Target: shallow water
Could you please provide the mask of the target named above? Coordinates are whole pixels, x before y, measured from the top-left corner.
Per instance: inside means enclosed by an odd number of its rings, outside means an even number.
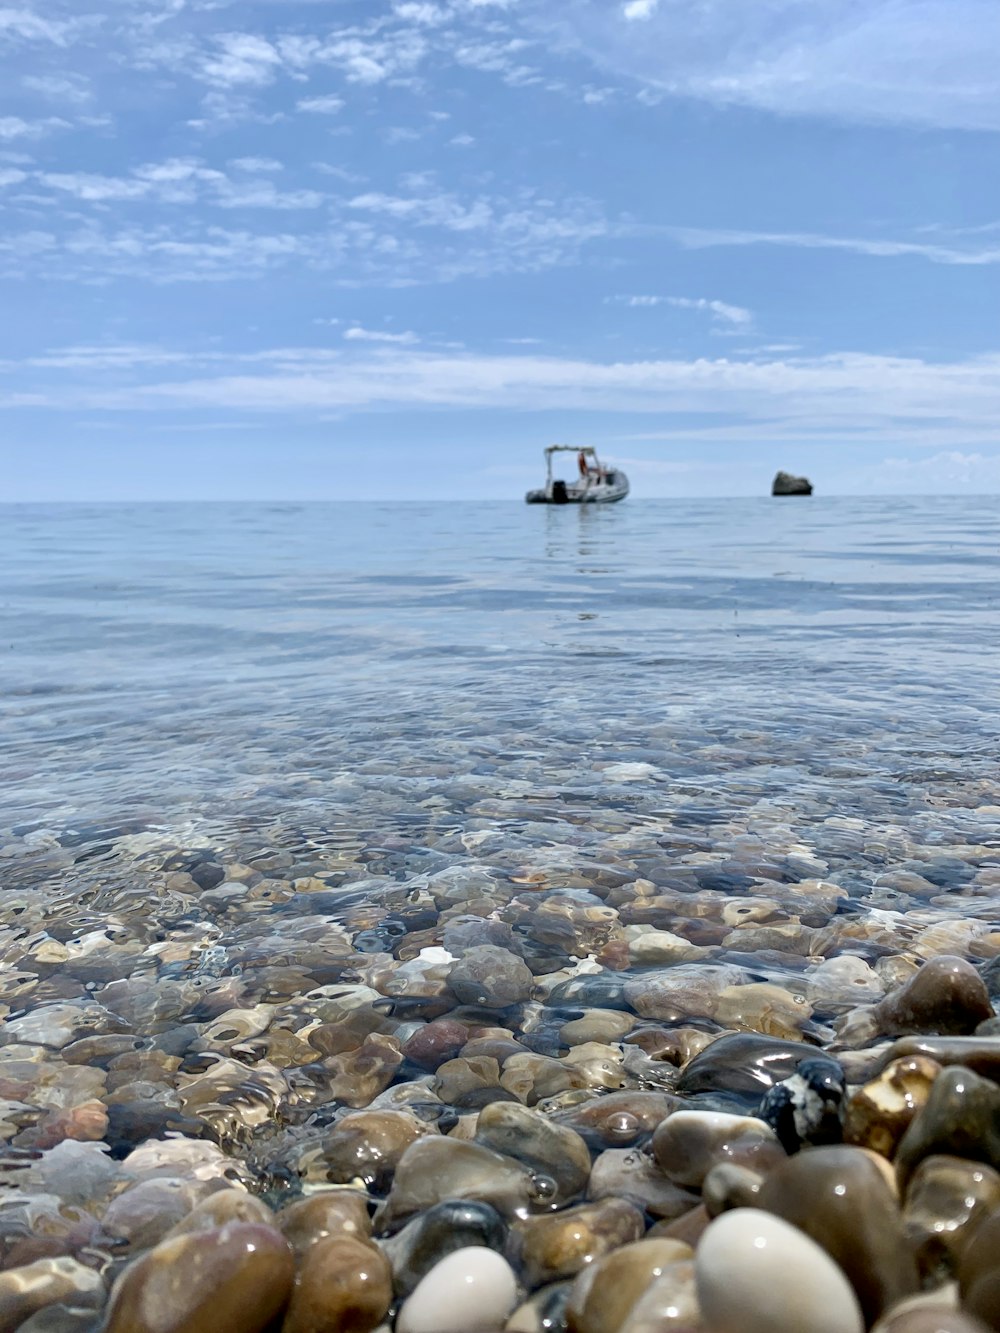
[[[968,781],[988,770],[994,733],[1000,551],[995,500],[630,501],[610,509],[539,509],[513,504],[7,506],[0,529],[3,825],[152,820],[159,828],[206,823],[216,831],[252,818],[315,823],[365,815],[357,776],[373,765],[382,770],[359,782],[398,796],[380,804],[379,818],[413,819],[417,801],[441,797],[461,778],[485,794],[511,781],[551,782],[634,814],[638,806],[695,800],[724,811],[745,789],[854,814],[901,802],[914,783]],[[599,768],[620,762],[652,765],[656,772],[609,789]]]

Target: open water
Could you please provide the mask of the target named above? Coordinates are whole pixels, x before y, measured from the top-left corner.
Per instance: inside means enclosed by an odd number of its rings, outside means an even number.
[[[31,879],[29,848],[72,843],[77,874],[87,873],[87,857],[116,861],[148,846],[278,847],[340,879],[406,874],[486,850],[531,862],[560,848],[584,859],[599,831],[621,833],[667,817],[771,829],[852,877],[874,872],[868,834],[906,845],[931,817],[940,842],[979,840],[996,768],[998,719],[996,672],[1000,603],[1000,503],[950,498],[631,501],[608,509],[540,508],[516,504],[218,504],[6,506],[0,530],[0,842],[19,845],[20,875]],[[858,820],[852,840],[829,821]]]

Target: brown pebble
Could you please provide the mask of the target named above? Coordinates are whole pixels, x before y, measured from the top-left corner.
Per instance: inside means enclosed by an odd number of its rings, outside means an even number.
[[[644,1230],[643,1214],[636,1206],[623,1200],[606,1199],[519,1221],[512,1227],[511,1237],[526,1284],[531,1288],[572,1276],[597,1259],[626,1244],[639,1240]]]
[[[895,1036],[932,1033],[957,1035],[972,1033],[979,1023],[994,1015],[986,985],[972,964],[958,956],[942,955],[926,961],[915,975],[875,1006],[874,1015],[882,1033]]]
[[[342,1235],[362,1239],[371,1236],[371,1222],[365,1195],[360,1192],[342,1189],[321,1192],[288,1205],[277,1214],[276,1223],[300,1260],[316,1241]]]
[[[808,1149],[775,1166],[767,1175],[759,1191],[755,1206],[773,1213],[796,1226],[820,1245],[846,1273],[854,1288],[869,1326],[884,1310],[919,1288],[917,1267],[906,1238],[898,1204],[882,1174],[866,1152],[858,1148],[840,1145]]]
[[[276,1229],[253,1223],[231,1223],[217,1230],[178,1236],[160,1243],[125,1271],[114,1288],[105,1333],[216,1333],[238,1329],[240,1333],[262,1333],[288,1302],[294,1277],[294,1262],[290,1245]]]
[[[384,1319],[392,1299],[392,1273],[388,1258],[373,1244],[351,1236],[341,1235],[318,1240],[307,1251],[296,1277],[290,1302],[281,1333],[369,1333]]]
[[[685,1243],[672,1239],[642,1240],[626,1245],[586,1268],[578,1274],[572,1286],[566,1308],[566,1324],[571,1333],[617,1333],[633,1307],[653,1280],[662,1275],[664,1269],[672,1263],[692,1258],[693,1251]]]

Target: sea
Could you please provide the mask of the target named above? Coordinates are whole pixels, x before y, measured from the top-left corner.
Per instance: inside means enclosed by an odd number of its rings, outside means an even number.
[[[710,859],[714,829],[725,829],[728,862],[739,831],[770,854],[779,843],[856,893],[870,892],[887,867],[906,864],[915,847],[938,847],[944,865],[956,849],[996,838],[1000,611],[1000,502],[994,497],[631,500],[608,508],[530,507],[520,503],[234,503],[6,505],[0,511],[0,880],[21,887],[55,883],[72,892],[129,879],[132,863],[195,847],[232,860],[280,852],[289,873],[320,873],[331,885],[404,879],[472,860],[569,873],[635,841],[635,873],[653,873],[656,841],[638,836],[652,827],[692,828]]]

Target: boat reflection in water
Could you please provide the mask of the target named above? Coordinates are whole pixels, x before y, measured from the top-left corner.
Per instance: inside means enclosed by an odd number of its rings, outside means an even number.
[[[601,465],[594,448],[565,445],[553,445],[545,449],[547,475],[544,487],[526,492],[525,500],[530,504],[576,504],[611,503],[624,499],[629,492],[629,481],[621,469]],[[568,452],[577,454],[578,477],[570,481],[553,478],[553,455],[560,452]]]

